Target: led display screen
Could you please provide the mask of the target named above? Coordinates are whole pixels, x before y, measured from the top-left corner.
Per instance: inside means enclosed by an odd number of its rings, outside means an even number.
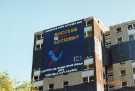
[[[84,60],[85,60],[89,59],[93,57],[93,45],[94,47],[93,38],[92,27],[90,26],[86,26],[86,24],[84,20],[80,20],[78,21],[77,21],[63,25],[56,27],[50,29],[45,31],[44,34],[44,43],[43,48],[44,64],[44,68],[43,72],[45,73],[45,76],[51,76],[68,73],[70,72],[79,71],[84,69]]]

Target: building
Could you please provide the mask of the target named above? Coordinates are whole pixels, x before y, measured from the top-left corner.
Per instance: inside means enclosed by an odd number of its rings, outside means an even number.
[[[62,25],[48,29],[38,32],[35,33],[34,38],[33,56],[32,75],[32,85],[40,91],[90,91],[88,90],[97,91],[104,91],[105,73],[104,74],[103,59],[102,50],[104,46],[104,41],[103,32],[106,31],[106,27],[102,24],[102,22],[93,17],[83,19],[79,20]]]
[[[135,83],[135,27],[135,20],[122,23],[110,26],[108,29],[103,25],[103,23],[94,17],[90,17],[76,21],[66,24],[48,29],[35,33],[34,38],[33,56],[32,75],[32,85],[40,91],[92,91],[123,91],[130,87],[134,91]]]
[[[105,45],[108,51],[109,57],[109,65],[107,66],[108,70],[107,69],[108,85],[110,90],[113,89],[117,89],[125,87],[134,87],[135,85],[135,50],[135,21],[133,20],[134,21],[130,21],[114,25],[110,26],[110,31],[107,31],[105,34]]]

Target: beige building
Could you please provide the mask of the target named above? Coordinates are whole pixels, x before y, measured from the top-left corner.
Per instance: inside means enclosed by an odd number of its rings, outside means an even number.
[[[135,68],[134,63],[135,65],[135,60],[129,60],[125,58],[125,60],[123,55],[126,55],[121,53],[120,53],[118,54],[122,54],[123,58],[123,61],[118,62],[114,63],[112,63],[112,66],[108,67],[108,72],[107,76],[108,74],[109,89],[117,89],[122,87],[129,86],[127,87],[135,86],[135,78],[134,76],[135,72]],[[130,41],[135,40],[135,20],[132,21],[124,22],[125,23],[118,24],[111,26],[110,27],[110,31],[107,31],[105,34],[105,45],[108,49],[109,48],[112,46],[118,45],[116,46],[118,47],[122,47],[122,45],[126,45],[121,43],[128,43]],[[129,49],[131,45],[130,44],[127,48],[129,47]],[[122,50],[126,50],[126,47],[125,49],[123,48]],[[118,50],[121,52],[124,52],[120,50]],[[129,55],[131,54],[129,53],[128,53]],[[134,50],[129,50],[132,51]],[[120,59],[122,59],[121,57]],[[121,46],[118,46],[119,45]]]
[[[53,78],[48,78],[44,79],[44,89],[47,90],[48,90],[52,87],[54,87],[56,89],[64,88],[64,86],[72,86],[85,83],[89,82],[93,82],[94,80],[94,70],[87,70],[89,71],[78,72],[70,73],[67,75],[63,75],[57,76]]]

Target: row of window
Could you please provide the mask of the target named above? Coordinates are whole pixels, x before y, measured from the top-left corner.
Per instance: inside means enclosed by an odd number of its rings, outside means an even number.
[[[135,29],[135,24],[132,24],[128,25],[128,30],[130,30]]]
[[[128,26],[128,30],[130,30],[135,29],[135,23],[133,24],[129,24]],[[115,30],[117,30],[117,33],[123,32],[121,30],[121,27],[119,27]]]
[[[54,89],[54,84],[49,84],[49,89]],[[69,82],[68,84],[68,81],[66,81],[62,84],[65,86],[63,87],[68,86]]]
[[[85,83],[94,82],[94,80],[95,82],[94,77],[84,77],[83,79],[83,83]],[[69,86],[69,82],[68,81],[64,81],[63,84],[64,87]],[[52,83],[50,84],[49,85],[49,89],[54,89],[54,84]]]
[[[128,30],[135,29],[135,24],[131,24],[129,25],[128,26]],[[129,35],[129,41],[134,40],[134,35]],[[121,30],[121,27],[119,27],[115,30],[117,30],[117,33],[123,32]],[[118,43],[121,43],[122,41],[122,37],[120,37],[117,39]]]
[[[125,76],[126,76],[126,70],[121,70],[120,72],[122,77]],[[123,81],[122,83],[122,87],[128,86],[127,85],[127,81]],[[113,88],[115,86],[110,85],[109,88]],[[135,75],[135,68],[133,68],[133,72]],[[126,63],[121,63],[124,64]],[[111,76],[112,76],[112,75],[111,74]],[[134,82],[135,82],[135,81],[134,80]]]
[[[126,74],[126,70],[121,70],[121,76],[125,76]],[[135,75],[135,68],[133,68],[133,72]]]
[[[134,40],[134,35],[129,35],[129,41],[130,41]],[[120,43],[122,42],[122,37],[118,37],[120,38],[117,38],[117,42]]]
[[[68,80],[67,82],[66,80],[63,84],[64,87],[68,86],[69,84]],[[49,89],[54,89],[54,84],[49,84]]]
[[[87,83],[94,82],[95,81],[94,76],[90,76],[92,77],[83,77],[83,83]]]
[[[122,87],[128,86],[127,85],[127,81],[123,81],[122,83]],[[70,82],[66,81],[63,83],[64,87],[65,87],[69,85],[69,83]],[[54,84],[49,84],[49,89],[54,89]],[[87,83],[87,78],[84,78],[84,83]],[[113,86],[112,85],[108,88],[112,88]]]

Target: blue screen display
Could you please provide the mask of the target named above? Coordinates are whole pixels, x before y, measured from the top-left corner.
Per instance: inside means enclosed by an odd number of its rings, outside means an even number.
[[[44,69],[46,70],[42,71],[45,73],[45,76],[49,76],[62,74],[71,72],[81,70],[83,70],[84,59],[89,56],[93,56],[93,39],[92,37],[88,39],[89,38],[85,38],[85,23],[83,20],[79,20],[79,21],[74,22],[60,26],[53,28],[45,32],[44,35],[45,36],[44,39],[43,53],[44,59]]]
[[[129,60],[135,60],[135,50],[134,52],[135,48],[135,40],[131,41],[124,42],[120,44],[118,44],[111,46],[110,51],[109,51],[111,55],[110,56],[110,60],[112,60],[111,63],[118,63],[123,62]]]

